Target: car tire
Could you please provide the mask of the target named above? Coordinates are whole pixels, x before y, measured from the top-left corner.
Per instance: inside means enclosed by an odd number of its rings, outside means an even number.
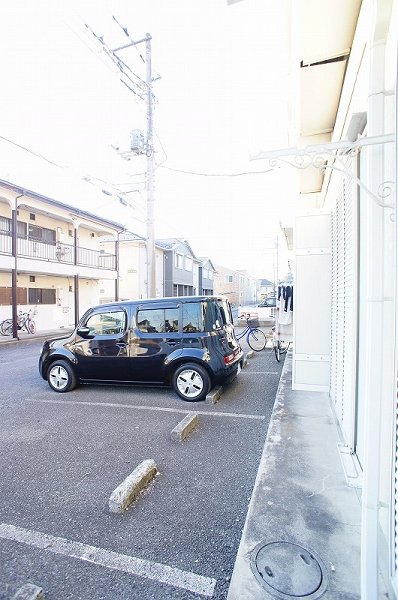
[[[204,400],[211,387],[211,382],[209,374],[205,368],[195,363],[187,363],[179,366],[174,372],[172,378],[172,386],[175,391],[184,401],[191,402],[195,402]]]
[[[61,393],[66,393],[76,387],[77,383],[77,379],[74,371],[71,365],[67,361],[61,360],[55,360],[49,367],[47,373],[47,380],[52,390]]]

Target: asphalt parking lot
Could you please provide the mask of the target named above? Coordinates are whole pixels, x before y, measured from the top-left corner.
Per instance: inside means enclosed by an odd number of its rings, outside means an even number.
[[[225,599],[278,385],[282,363],[277,364],[271,349],[256,353],[235,381],[227,387],[217,404],[183,402],[169,388],[82,386],[67,394],[55,394],[38,374],[37,365],[41,343],[20,343],[0,348],[3,377],[0,396],[0,599],[7,600],[25,583],[33,583],[44,588],[46,600],[196,599],[210,597],[220,600]],[[141,461],[153,458],[160,474],[125,514],[117,515],[109,513],[108,502],[111,493]],[[171,441],[171,431],[186,415],[194,412],[199,415],[199,425],[183,443]]]

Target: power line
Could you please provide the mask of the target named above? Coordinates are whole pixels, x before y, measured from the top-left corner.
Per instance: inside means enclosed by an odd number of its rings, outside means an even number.
[[[105,68],[115,74],[115,70],[111,66],[108,60],[103,60],[102,55],[95,49],[89,43],[87,37],[84,32],[76,31],[72,25],[72,24],[67,21],[64,21],[65,25],[82,44],[99,60]],[[84,21],[80,14],[74,9],[75,15],[78,17],[77,20],[78,21],[77,26],[81,29],[82,24],[84,27]]]
[[[127,78],[130,83],[137,89],[135,91],[131,89],[128,83],[123,81],[130,91],[134,91],[134,94],[138,96],[141,100],[146,91],[146,84],[137,74],[133,72],[131,68],[118,56],[116,54],[105,42],[102,36],[97,35],[91,27],[86,23],[84,23],[85,26],[97,40],[101,45],[105,53],[116,66],[123,76]],[[125,69],[129,70],[132,76],[127,73]],[[132,78],[135,77],[136,81]]]
[[[123,27],[114,15],[111,16],[129,40],[131,43],[135,44],[134,40],[131,38],[128,32],[127,27]],[[138,47],[138,45],[134,45],[134,46],[142,61],[145,65],[145,59],[140,51]]]
[[[81,174],[71,167],[67,165],[61,165],[48,158],[44,155],[5,137],[0,135],[0,139],[23,150],[24,151],[56,167],[66,171],[69,171],[80,179],[92,185],[103,193],[107,195],[123,197],[131,191],[128,191],[119,189],[116,184],[110,182],[89,174]],[[98,205],[95,208],[96,211],[106,205]],[[103,187],[112,189],[113,193],[108,191]],[[132,181],[129,185],[135,184]],[[119,184],[123,186],[127,184]],[[118,198],[114,198],[116,201]]]
[[[275,168],[271,168],[261,171],[253,171],[233,173],[207,173],[190,171],[179,169],[173,168],[160,164],[159,163],[158,167],[179,173],[197,176],[208,177],[238,177],[242,176],[260,174],[264,174],[275,170]]]
[[[47,158],[43,155],[32,150],[24,146],[5,137],[0,135],[0,139],[1,139],[35,156],[49,163],[50,164],[59,168],[68,168],[63,165],[58,164],[51,160]]]
[[[163,145],[158,133],[154,127],[153,129],[155,134],[161,148],[163,152],[165,157],[163,161],[160,163],[156,163],[156,168],[158,168],[162,166],[167,160],[168,158],[167,153]]]

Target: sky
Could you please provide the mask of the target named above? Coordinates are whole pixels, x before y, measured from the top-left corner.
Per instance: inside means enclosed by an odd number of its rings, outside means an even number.
[[[0,100],[0,177],[123,224],[133,231],[145,235],[146,225],[145,158],[128,153],[131,129],[146,130],[146,99],[139,97],[145,80],[145,43],[117,52],[130,79],[126,80],[105,51],[128,43],[123,26],[133,40],[143,39],[148,31],[152,37],[152,62],[154,103],[155,189],[155,238],[185,237],[197,256],[209,256],[216,264],[247,270],[256,277],[274,278],[276,236],[280,236],[280,222],[288,218],[292,197],[292,181],[285,169],[271,169],[265,161],[249,160],[259,152],[288,146],[289,32],[284,0],[244,0],[228,5],[226,0],[71,0],[67,3],[53,0],[15,0],[2,7],[0,35],[2,93]]]

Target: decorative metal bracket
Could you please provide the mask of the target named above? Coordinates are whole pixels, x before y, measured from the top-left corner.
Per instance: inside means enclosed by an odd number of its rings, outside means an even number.
[[[395,183],[394,181],[385,181],[381,183],[376,194],[366,186],[364,182],[353,173],[346,165],[342,157],[350,155],[357,155],[363,146],[381,144],[395,141],[395,137],[392,133],[387,135],[361,138],[355,142],[342,141],[325,144],[311,145],[303,149],[291,148],[284,149],[271,152],[263,152],[251,158],[251,160],[267,160],[270,167],[274,168],[280,166],[280,162],[298,169],[304,169],[312,167],[324,172],[328,169],[339,171],[348,177],[353,181],[381,207],[386,208],[395,209],[395,204],[383,201],[392,194]]]

